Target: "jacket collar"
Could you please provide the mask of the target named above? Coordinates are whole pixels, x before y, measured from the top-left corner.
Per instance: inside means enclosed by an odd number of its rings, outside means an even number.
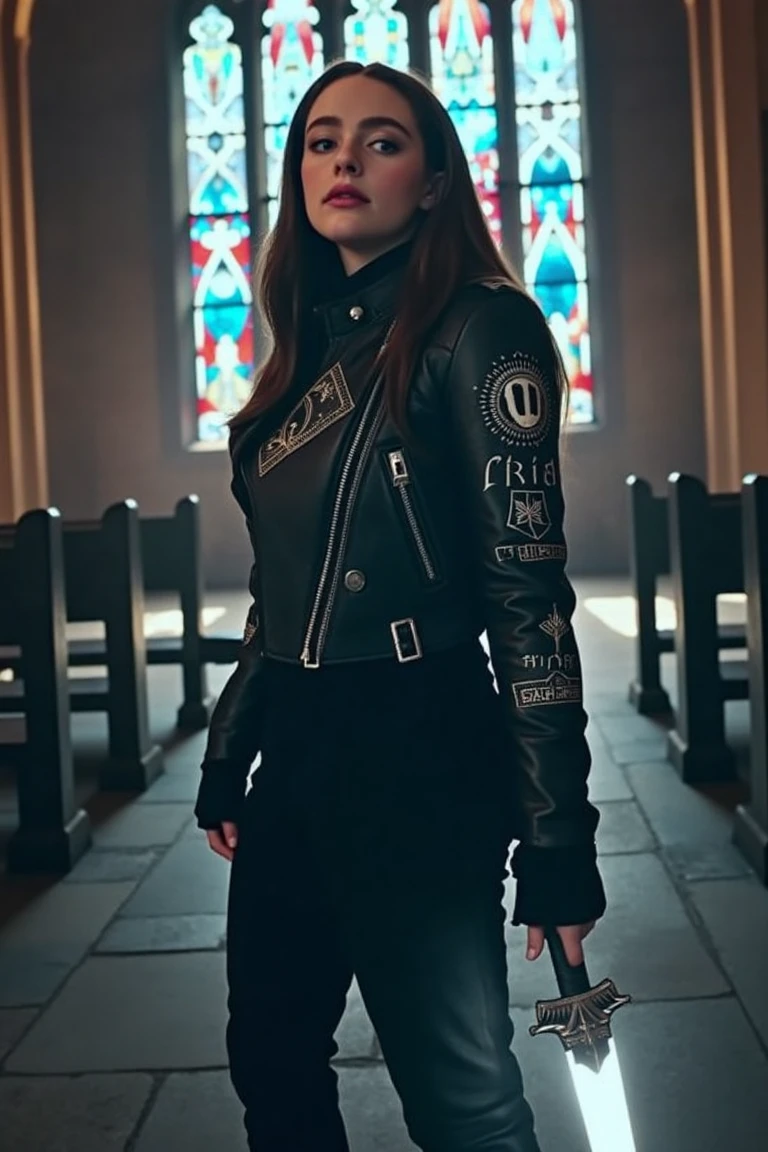
[[[357,334],[370,327],[374,327],[394,316],[411,248],[409,241],[374,260],[352,276],[336,282],[334,298],[314,306],[313,313],[323,325],[328,340]]]

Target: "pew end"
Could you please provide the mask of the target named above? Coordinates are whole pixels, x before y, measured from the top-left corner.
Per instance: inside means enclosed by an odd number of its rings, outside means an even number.
[[[703,784],[730,781],[736,779],[736,759],[725,738],[725,700],[748,698],[745,667],[719,664],[720,643],[717,616],[717,595],[744,590],[740,493],[710,494],[699,478],[674,472],[669,478],[669,534],[670,564],[676,613],[675,648],[678,694],[675,728],[668,734],[668,757],[686,783]]]
[[[68,872],[92,844],[89,816],[74,801],[74,779],[67,684],[65,589],[62,522],[57,509],[28,511],[15,526],[0,529],[0,643],[20,646],[24,696],[14,701],[11,711],[23,714],[14,741],[19,822],[8,843],[6,866],[9,874],[59,874]],[[6,698],[15,693],[17,681],[0,685]]]
[[[670,699],[660,680],[660,654],[674,650],[672,635],[656,632],[655,603],[658,576],[669,573],[668,521],[666,499],[654,496],[650,483],[632,473],[626,480],[629,516],[630,570],[637,615],[636,674],[629,685],[628,699],[641,715],[663,715],[672,712]]]
[[[744,552],[744,579],[747,596],[747,617],[750,708],[750,798],[748,803],[738,806],[735,814],[733,834],[734,843],[764,884],[768,886],[768,477],[751,474],[744,478],[741,497]]]

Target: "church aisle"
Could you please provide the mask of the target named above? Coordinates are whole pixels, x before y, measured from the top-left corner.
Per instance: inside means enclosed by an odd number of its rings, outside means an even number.
[[[225,1017],[224,948],[227,865],[209,851],[191,816],[203,733],[168,746],[165,774],[139,799],[93,797],[88,803],[95,824],[95,846],[67,877],[51,885],[0,877],[0,1149],[18,1152],[205,1152],[211,1147],[246,1152],[238,1107],[226,1075],[223,1035]],[[580,580],[578,630],[583,654],[593,756],[592,795],[602,814],[598,840],[610,910],[587,943],[592,982],[609,974],[636,1002],[616,1017],[615,1027],[639,1152],[718,1152],[726,1146],[757,1152],[768,1127],[768,989],[768,895],[730,844],[729,796],[714,799],[683,785],[664,757],[664,728],[636,714],[625,701],[632,662],[625,586],[619,581]],[[525,963],[523,930],[508,927],[510,992],[518,1049],[544,1152],[588,1152],[561,1047],[553,1038],[530,1039],[534,1000],[557,995],[549,962]],[[338,1036],[342,1100],[353,1152],[406,1152],[413,1148],[355,985]],[[167,743],[178,695],[174,669],[153,668],[150,673],[153,737]],[[79,779],[84,792],[104,734],[78,720]],[[744,705],[728,706],[729,735],[743,755],[748,719]],[[0,791],[0,828],[12,818],[4,793]],[[674,691],[671,658],[665,658],[665,684]],[[243,599],[229,596],[226,612],[239,613]],[[218,690],[227,672],[215,669],[211,678]],[[307,965],[311,976],[312,940],[307,939]]]

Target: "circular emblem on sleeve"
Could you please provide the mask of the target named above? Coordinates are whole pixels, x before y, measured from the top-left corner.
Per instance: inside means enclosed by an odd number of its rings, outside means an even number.
[[[505,443],[512,446],[536,446],[545,439],[551,427],[553,415],[548,383],[535,359],[521,354],[495,362],[479,388],[479,401],[486,426]]]

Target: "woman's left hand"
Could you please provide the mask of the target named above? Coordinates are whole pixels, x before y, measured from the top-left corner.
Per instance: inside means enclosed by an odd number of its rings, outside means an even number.
[[[557,928],[570,966],[579,966],[584,961],[582,942],[594,927],[596,922],[594,921],[579,925],[571,925]],[[542,954],[545,942],[544,928],[537,926],[529,926],[527,933],[527,944],[526,959],[535,960]]]

